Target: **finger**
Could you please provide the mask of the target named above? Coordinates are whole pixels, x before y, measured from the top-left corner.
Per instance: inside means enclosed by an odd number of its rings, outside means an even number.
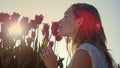
[[[54,53],[54,52],[51,47],[48,47],[48,49],[51,55],[55,54]]]
[[[45,48],[43,48],[42,51],[43,57],[46,62],[47,60],[47,58]]]
[[[44,56],[41,52],[40,55],[41,59],[45,62]]]
[[[51,59],[52,58],[54,57],[55,58],[57,58],[54,52],[51,47],[48,47],[48,49],[50,53],[51,57],[52,55]]]
[[[42,53],[44,56],[46,52],[45,47],[42,49]]]
[[[41,53],[40,52],[40,56],[43,61],[45,64],[46,65],[47,65],[47,61],[45,60],[45,56]]]
[[[52,60],[50,59],[54,56],[52,56],[50,51],[49,51],[48,47],[49,46],[45,47],[47,60],[50,61]]]
[[[46,50],[46,54],[50,59],[52,57],[51,53],[47,45]]]

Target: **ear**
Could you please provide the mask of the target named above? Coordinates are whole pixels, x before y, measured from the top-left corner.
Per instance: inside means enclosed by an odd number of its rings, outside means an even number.
[[[76,21],[76,26],[79,27],[83,22],[83,18],[82,17],[80,18]]]

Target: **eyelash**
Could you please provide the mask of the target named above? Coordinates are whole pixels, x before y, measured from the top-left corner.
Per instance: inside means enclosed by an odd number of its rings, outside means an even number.
[[[66,15],[63,17],[68,17]]]

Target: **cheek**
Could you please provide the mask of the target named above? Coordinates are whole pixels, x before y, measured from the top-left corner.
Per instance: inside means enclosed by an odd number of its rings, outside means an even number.
[[[59,33],[63,35],[66,35],[70,33],[74,32],[74,21],[75,23],[73,16],[66,16],[68,17],[64,17],[60,22],[61,26],[59,30]]]
[[[68,34],[73,32],[74,30],[74,26],[73,28],[74,25],[72,21],[68,20],[64,20],[61,24],[61,26],[59,30],[59,34],[62,35],[68,35]]]
[[[63,23],[60,24],[67,26],[72,26],[74,21],[73,21],[71,17],[68,17],[62,20]]]

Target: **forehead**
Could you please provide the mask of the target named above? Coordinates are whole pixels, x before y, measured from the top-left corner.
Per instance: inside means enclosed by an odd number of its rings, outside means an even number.
[[[73,14],[73,12],[72,8],[68,8],[64,14]]]

